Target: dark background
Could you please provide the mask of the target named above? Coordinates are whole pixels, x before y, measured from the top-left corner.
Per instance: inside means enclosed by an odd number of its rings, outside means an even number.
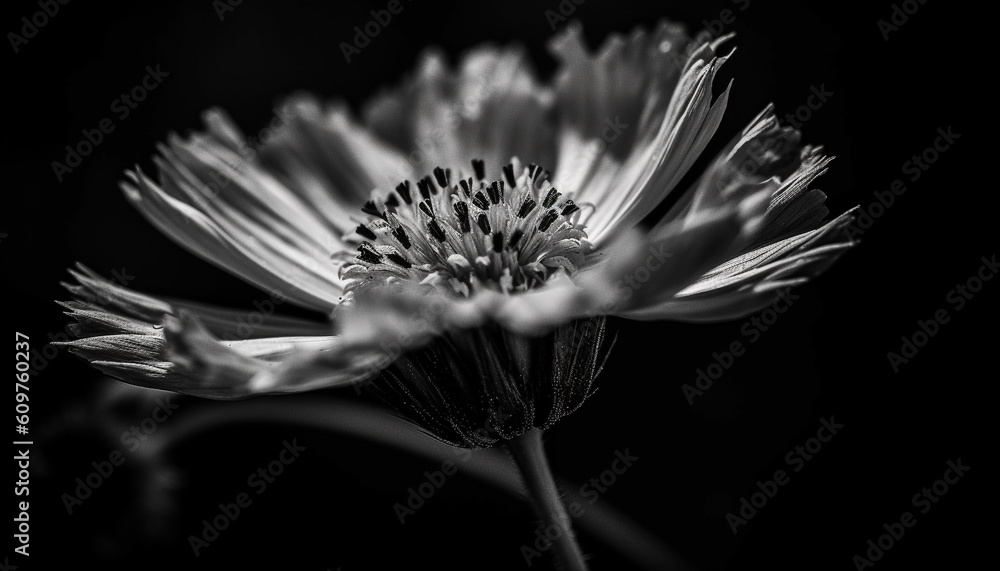
[[[950,289],[970,278],[998,248],[993,231],[995,164],[973,161],[993,95],[979,87],[978,49],[966,42],[977,18],[954,2],[927,2],[885,41],[876,22],[892,15],[891,2],[818,4],[746,2],[633,3],[587,0],[574,11],[593,47],[606,36],[668,17],[695,30],[733,8],[737,50],[723,74],[737,79],[723,125],[704,158],[709,158],[769,101],[782,116],[805,102],[813,85],[835,94],[802,126],[806,142],[822,144],[838,159],[816,186],[827,191],[831,213],[870,203],[897,178],[908,188],[861,236],[862,242],[819,280],[795,291],[801,297],[692,407],[680,390],[733,341],[747,341],[738,322],[710,325],[612,323],[620,336],[595,397],[549,432],[548,448],[555,471],[578,484],[609,468],[615,451],[627,449],[639,459],[601,499],[631,516],[700,569],[854,569],[852,558],[911,506],[910,497],[942,477],[948,460],[960,459],[972,469],[875,564],[878,569],[966,568],[988,535],[994,507],[983,501],[990,453],[972,443],[990,423],[986,401],[996,378],[995,282],[990,282],[959,311],[945,299]],[[34,349],[67,321],[53,301],[68,297],[58,284],[76,260],[107,276],[125,270],[140,291],[239,306],[260,298],[258,292],[173,245],[129,207],[116,187],[124,169],[143,164],[168,132],[198,128],[201,110],[220,105],[251,135],[264,126],[281,96],[303,89],[355,106],[408,72],[424,46],[439,46],[453,58],[478,42],[522,42],[545,77],[555,68],[544,44],[552,33],[544,11],[558,10],[559,2],[404,2],[404,10],[348,65],[338,47],[387,3],[264,2],[247,0],[220,19],[210,1],[151,4],[69,3],[15,54],[5,45],[4,207],[0,229],[5,329],[31,334]],[[391,509],[437,463],[350,437],[279,424],[238,424],[205,432],[171,451],[167,461],[181,486],[166,500],[174,519],[138,511],[159,468],[131,462],[71,516],[59,498],[111,451],[128,423],[148,416],[149,405],[108,415],[88,405],[110,382],[74,356],[58,354],[32,379],[32,428],[37,431],[31,495],[32,556],[9,558],[23,569],[102,564],[109,568],[384,569],[417,566],[444,569],[522,569],[519,545],[533,541],[534,518],[527,506],[460,473],[402,527]],[[314,451],[297,462],[196,560],[185,538],[242,490],[248,474],[274,458],[284,439],[297,437]],[[723,516],[785,464],[784,455],[807,440],[830,414],[845,428],[734,536]],[[50,164],[109,112],[108,105],[158,63],[169,76],[60,184]],[[940,307],[953,318],[896,374],[885,357]],[[902,165],[949,126],[962,137],[917,180],[911,182]],[[613,551],[585,533],[581,538],[595,570],[631,568]],[[7,3],[2,30],[20,33],[20,18],[40,10],[34,1]],[[162,543],[145,543],[143,527],[160,523]],[[224,403],[196,402],[176,413],[180,418]]]

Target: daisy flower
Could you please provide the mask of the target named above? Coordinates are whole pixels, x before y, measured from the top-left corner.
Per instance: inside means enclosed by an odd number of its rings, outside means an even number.
[[[803,146],[798,131],[780,125],[770,106],[755,117],[686,189],[677,188],[718,130],[731,91],[714,94],[715,79],[729,55],[721,52],[729,37],[690,39],[680,26],[664,23],[652,30],[610,37],[596,53],[585,47],[579,26],[570,26],[549,44],[560,65],[550,83],[536,77],[520,48],[473,48],[452,70],[437,52],[426,53],[412,77],[369,101],[358,118],[345,105],[297,95],[286,103],[288,121],[268,142],[255,150],[221,109],[204,113],[205,131],[170,139],[157,150],[155,178],[136,168],[122,185],[126,196],[150,222],[185,248],[268,293],[327,316],[330,325],[291,318],[263,317],[234,337],[243,312],[139,294],[79,266],[67,305],[79,335],[68,347],[111,376],[134,384],[219,399],[364,384],[428,433],[459,447],[510,446],[544,522],[570,529],[541,452],[540,431],[577,409],[590,394],[611,344],[605,332],[606,317],[704,322],[738,318],[772,303],[779,291],[817,275],[853,244],[846,235],[851,212],[826,220],[825,194],[810,186],[831,161],[818,147]],[[585,567],[572,537],[556,544],[557,557],[571,570]],[[671,204],[660,219],[648,219],[667,200]]]

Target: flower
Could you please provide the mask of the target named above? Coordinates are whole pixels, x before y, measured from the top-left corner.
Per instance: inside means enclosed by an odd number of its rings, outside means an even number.
[[[451,71],[433,51],[425,55],[413,77],[369,102],[358,119],[343,105],[295,95],[285,106],[289,121],[260,149],[249,148],[237,127],[218,109],[204,113],[205,131],[183,138],[172,135],[154,160],[160,174],[155,180],[136,167],[122,186],[127,197],[150,222],[187,249],[269,293],[328,316],[332,324],[270,317],[236,336],[238,311],[156,298],[127,290],[80,266],[68,287],[76,300],[66,303],[80,338],[65,344],[102,371],[130,383],[212,398],[234,398],[356,384],[386,370],[373,389],[436,436],[459,446],[486,446],[550,424],[576,409],[589,396],[607,350],[604,315],[644,320],[712,321],[740,317],[771,303],[780,291],[816,276],[854,243],[845,236],[851,212],[826,221],[825,194],[810,187],[831,161],[819,148],[801,145],[798,131],[779,125],[770,106],[753,119],[658,221],[642,224],[670,196],[715,134],[726,109],[730,88],[713,97],[714,79],[729,56],[719,52],[730,37],[691,39],[677,25],[663,23],[654,30],[612,37],[594,54],[586,48],[576,25],[550,42],[560,65],[551,84],[537,79],[519,48],[475,48]]]

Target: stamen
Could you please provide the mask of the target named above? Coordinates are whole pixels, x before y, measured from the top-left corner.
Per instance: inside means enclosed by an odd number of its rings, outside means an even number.
[[[407,205],[411,204],[412,200],[410,192],[410,182],[406,180],[397,185],[396,190],[397,192],[402,198]]]
[[[508,243],[508,248],[514,249],[524,234],[523,230],[519,229],[515,229],[512,233]]]
[[[535,164],[531,164],[528,166],[529,174],[529,178],[533,184],[537,183],[538,179],[547,177],[547,171]]]
[[[489,234],[491,231],[489,220],[485,214],[480,214],[477,220],[478,225],[484,234]]]
[[[449,188],[450,168],[447,172],[440,167],[435,167],[433,173],[439,185],[443,188]]]
[[[487,187],[487,191],[489,199],[492,204],[499,204],[502,198],[503,186],[503,181],[495,181]]]
[[[516,179],[514,175],[513,164],[508,164],[502,169],[506,179],[508,185],[512,188],[516,188]]]
[[[472,164],[475,174],[477,180],[481,180],[485,179],[485,168],[484,161],[480,159],[472,159]]]
[[[382,263],[382,257],[374,247],[369,242],[364,242],[359,247],[359,253],[358,258],[362,261],[373,264]]]
[[[563,200],[559,191],[549,185],[548,171],[533,163],[518,173],[513,163],[504,166],[499,180],[485,181],[485,162],[477,159],[472,161],[475,178],[456,175],[453,186],[452,171],[443,167],[433,168],[432,174],[415,181],[416,192],[409,181],[403,181],[383,199],[374,193],[361,209],[364,213],[385,220],[359,224],[354,237],[363,239],[348,277],[348,290],[376,285],[391,279],[409,279],[435,287],[446,287],[449,292],[467,296],[476,288],[485,287],[507,294],[539,287],[556,271],[574,272],[585,260],[590,248],[585,232],[571,216],[582,209],[571,200]],[[420,236],[410,239],[409,230],[417,231]],[[403,203],[418,207],[397,209]]]
[[[549,210],[542,218],[539,224],[539,229],[546,232],[553,222],[557,219],[559,214],[554,210]]]
[[[362,207],[362,212],[374,216],[382,216],[382,213],[378,209],[374,201],[368,199]]]
[[[393,235],[400,243],[405,249],[409,249],[411,247],[411,243],[409,238],[404,228],[401,225],[392,230]]]
[[[517,216],[520,218],[524,218],[534,209],[537,204],[531,197],[526,197],[522,203],[518,211]]]
[[[412,264],[400,255],[391,253],[386,255],[386,258],[395,263],[401,266],[406,269],[412,268]]]
[[[418,206],[421,211],[428,216],[432,218],[434,217],[432,202],[428,199],[425,199],[420,202]]]
[[[468,233],[471,231],[471,227],[469,219],[469,212],[468,205],[462,201],[458,201],[453,206],[460,225],[461,233]]]
[[[486,210],[489,206],[486,196],[478,190],[473,198],[473,204],[482,210]]]
[[[428,228],[431,233],[438,241],[443,243],[446,239],[446,235],[439,225],[437,220],[431,220],[428,224]]]
[[[425,199],[429,199],[431,195],[433,186],[433,181],[428,178],[430,177],[426,177],[422,179],[417,181],[417,184],[421,197]]]
[[[545,208],[549,208],[555,204],[558,199],[561,195],[555,188],[551,188],[543,201],[542,206]]]

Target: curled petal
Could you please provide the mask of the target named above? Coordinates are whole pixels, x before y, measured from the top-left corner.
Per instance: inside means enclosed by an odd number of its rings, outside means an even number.
[[[768,105],[715,160],[705,173],[660,222],[659,227],[678,219],[725,206],[729,202],[768,184],[774,192],[774,206],[787,203],[797,198],[814,178],[820,174],[828,161],[816,156],[815,149],[801,149],[799,145],[800,133],[794,129],[780,126],[772,107]]]
[[[623,316],[640,320],[665,319],[696,322],[707,322],[738,318],[759,310],[776,300],[780,290],[799,285],[818,275],[855,244],[849,237],[848,229],[854,218],[854,209],[816,229],[744,253],[706,273],[700,280],[672,297],[663,296],[650,305],[627,312]]]
[[[164,316],[184,310],[197,317],[214,335],[227,339],[250,339],[262,337],[328,335],[331,327],[326,322],[283,316],[274,312],[286,300],[273,296],[257,303],[253,309],[233,309],[168,298],[158,298],[129,289],[104,278],[82,264],[77,264],[75,269],[68,270],[76,283],[62,283],[75,300],[60,303],[68,309],[67,314],[77,322],[70,325],[71,331],[81,337],[102,333],[115,333],[130,332],[122,328],[135,327],[142,329],[159,325]],[[129,326],[122,320],[128,320],[133,323]]]
[[[598,267],[578,280],[593,289],[613,288],[617,293],[613,305],[602,308],[601,313],[620,314],[648,305],[651,301],[672,296],[694,283],[707,271],[734,254],[753,236],[754,229],[761,224],[770,191],[762,189],[725,208],[693,215],[643,236],[638,232],[633,235],[638,237],[622,243],[616,248],[621,252],[606,262],[611,268]]]
[[[65,285],[76,299],[61,303],[75,322],[69,329],[78,339],[57,344],[85,359],[101,371],[131,384],[209,398],[230,399],[265,393],[294,392],[357,382],[376,369],[366,355],[341,353],[338,367],[312,371],[310,375],[300,378],[284,377],[288,382],[278,385],[261,382],[266,376],[296,364],[301,356],[339,350],[338,342],[329,332],[329,325],[286,317],[265,316],[258,310],[243,312],[191,303],[166,301],[132,291],[106,280],[83,266],[71,272],[78,283]]]
[[[802,149],[799,169],[782,182],[771,198],[765,218],[763,227],[748,249],[752,249],[818,228],[830,212],[824,203],[826,196],[821,190],[809,187],[813,181],[824,173],[832,158],[822,154],[820,148],[806,147]]]
[[[822,220],[828,212],[823,191],[809,187],[825,170],[830,161],[817,147],[798,148],[799,134],[793,129],[781,127],[769,105],[717,159],[695,186],[656,226],[652,232],[724,206],[734,198],[752,192],[771,191],[765,212],[734,257],[712,269],[682,291],[666,291],[623,313],[625,317],[642,320],[671,319],[690,321],[713,321],[735,318],[751,313],[772,302],[780,290],[800,284],[817,275],[854,244],[847,233],[847,227],[853,219],[853,212],[848,212],[824,224]]]
[[[594,212],[586,221],[590,238],[599,248],[608,245],[615,232],[633,227],[670,193],[714,135],[726,108],[728,89],[713,101],[713,81],[728,56],[716,57],[716,51],[728,37],[709,42],[704,40],[689,43],[682,27],[663,22],[652,34],[639,29],[627,39],[613,35],[597,54],[590,54],[582,42],[580,27],[572,26],[552,43],[553,52],[564,62],[557,81],[560,117],[559,150],[554,186],[575,191],[576,202],[594,204]]]

